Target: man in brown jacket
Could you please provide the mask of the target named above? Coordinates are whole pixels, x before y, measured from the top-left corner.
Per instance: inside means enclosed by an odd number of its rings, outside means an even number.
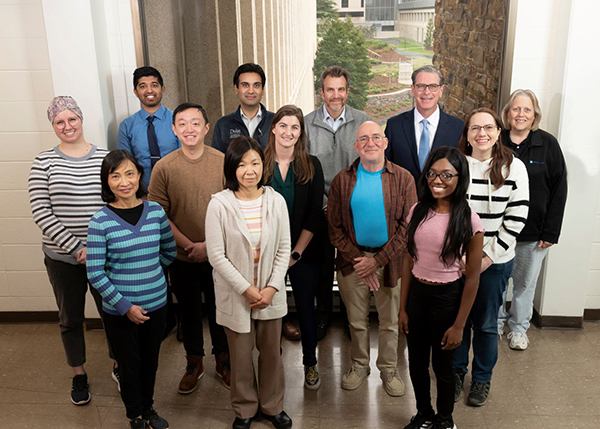
[[[177,258],[169,268],[171,284],[180,306],[182,330],[187,361],[186,371],[179,384],[178,392],[182,394],[192,393],[196,389],[198,380],[204,373],[203,359],[204,345],[202,319],[204,310],[208,313],[209,328],[212,342],[212,352],[215,356],[217,374],[222,377],[225,386],[229,388],[230,379],[229,351],[226,335],[222,326],[217,324],[215,318],[215,298],[212,268],[208,262],[205,239],[205,219],[207,207],[212,195],[224,189],[223,171],[224,155],[217,150],[205,145],[204,140],[209,128],[208,118],[201,105],[185,103],[176,108],[173,114],[173,130],[182,146],[158,161],[153,169],[149,189],[149,199],[161,204],[169,220],[177,245]],[[204,305],[201,301],[204,294]]]
[[[354,147],[359,157],[352,165],[342,170],[333,180],[329,191],[328,210],[329,233],[332,244],[337,248],[336,268],[339,290],[347,309],[352,341],[351,349],[352,367],[342,378],[342,389],[356,390],[370,373],[370,368],[368,320],[372,291],[374,295],[379,318],[379,346],[377,362],[385,391],[391,396],[403,396],[405,389],[397,370],[398,317],[400,301],[399,281],[405,244],[406,218],[410,208],[418,201],[414,181],[408,171],[386,160],[384,153],[388,143],[380,126],[373,122],[369,121],[362,124],[357,131]]]

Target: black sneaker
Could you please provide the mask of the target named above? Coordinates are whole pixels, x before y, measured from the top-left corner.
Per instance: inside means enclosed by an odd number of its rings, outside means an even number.
[[[433,423],[434,418],[434,414],[425,415],[419,412],[414,416],[412,417],[410,423],[403,429],[426,429],[431,427]]]
[[[91,394],[89,392],[89,386],[87,377],[87,373],[73,376],[72,383],[71,400],[73,404],[78,405],[84,405],[90,402],[91,398]]]
[[[168,429],[169,425],[167,421],[163,418],[151,407],[142,412],[142,418],[148,425],[152,429]]]
[[[325,321],[318,321],[317,324],[317,341],[320,341],[325,338],[328,329],[330,325],[331,324]]]
[[[119,373],[118,368],[114,362],[111,376],[117,385],[118,391],[121,392],[120,381],[120,377]]]
[[[465,374],[463,373],[455,373],[455,387],[454,402],[455,402],[459,401],[462,394],[462,390],[464,382]]]
[[[437,415],[434,420],[435,420],[433,424],[432,429],[457,429],[457,427],[454,423],[452,417],[447,418],[443,418],[438,415]]]
[[[489,393],[491,382],[483,383],[475,382],[471,383],[470,391],[468,397],[467,404],[473,406],[481,406],[485,404],[487,400]]]
[[[143,419],[139,418],[134,418],[136,419],[130,420],[130,429],[145,429],[146,425],[146,423]]]

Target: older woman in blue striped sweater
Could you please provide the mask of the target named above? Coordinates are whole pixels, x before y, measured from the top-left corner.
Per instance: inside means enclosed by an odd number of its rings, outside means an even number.
[[[121,382],[121,394],[132,429],[144,429],[147,423],[152,429],[168,429],[168,424],[153,408],[153,395],[160,348],[166,321],[166,282],[162,266],[170,264],[176,258],[176,244],[165,213],[159,204],[140,199],[145,193],[139,182],[144,170],[128,151],[116,150],[109,153],[103,161],[101,171],[102,197],[108,204],[94,215],[90,221],[88,232],[87,273],[89,281],[102,297],[105,329],[118,363]]]
[[[529,198],[528,176],[525,166],[500,140],[502,121],[495,112],[487,108],[480,108],[473,111],[467,116],[458,148],[467,155],[471,182],[468,191],[469,205],[479,216],[485,229],[479,289],[464,330],[462,343],[455,351],[456,387],[455,400],[459,400],[468,364],[469,347],[473,344],[472,380],[467,402],[470,406],[480,406],[485,404],[490,390],[492,373],[498,357],[498,341],[497,320],[502,298],[512,271],[515,255],[516,239],[525,224],[528,212]]]

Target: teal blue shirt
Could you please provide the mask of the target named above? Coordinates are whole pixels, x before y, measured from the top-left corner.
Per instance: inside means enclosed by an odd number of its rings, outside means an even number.
[[[357,171],[357,181],[352,194],[350,204],[352,212],[355,234],[357,243],[361,246],[374,247],[381,247],[388,241],[387,224],[383,194],[382,175],[383,169],[376,172],[369,172],[359,163]]]

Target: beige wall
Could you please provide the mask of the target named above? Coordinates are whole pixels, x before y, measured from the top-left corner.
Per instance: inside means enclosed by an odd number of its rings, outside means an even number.
[[[428,9],[419,9],[407,11],[401,10],[398,13],[398,20],[395,25],[396,32],[397,30],[400,37],[406,37],[422,43],[425,38],[427,25],[430,19],[435,20],[435,8],[430,8]]]
[[[41,1],[26,2],[12,2],[0,4],[0,311],[10,311],[22,309],[54,309],[56,305],[44,270],[40,244],[41,234],[31,219],[27,190],[27,177],[32,158],[39,152],[54,145],[55,137],[45,113],[47,104],[54,94]]]

